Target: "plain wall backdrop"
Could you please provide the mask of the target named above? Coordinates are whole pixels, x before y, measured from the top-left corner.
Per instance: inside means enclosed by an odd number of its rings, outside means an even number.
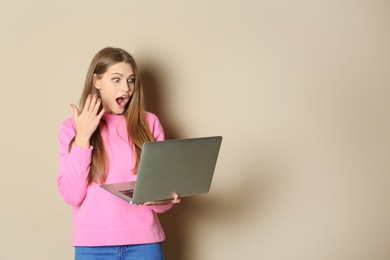
[[[308,0],[180,1],[176,0],[126,1],[22,1],[0,0],[0,69],[1,106],[0,259],[72,259],[71,234],[71,208],[61,200],[56,189],[58,134],[59,126],[65,118],[73,116],[69,103],[78,103],[88,66],[94,54],[106,46],[122,47],[133,54],[143,72],[149,110],[159,116],[169,138],[178,138],[220,135],[224,138],[210,194],[183,199],[182,203],[160,216],[167,235],[164,245],[167,260],[263,259],[273,260],[390,260],[390,2],[386,0]]]

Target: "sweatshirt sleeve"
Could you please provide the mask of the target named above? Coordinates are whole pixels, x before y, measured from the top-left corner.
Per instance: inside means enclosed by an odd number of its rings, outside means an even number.
[[[157,116],[149,112],[146,112],[146,118],[148,122],[151,132],[156,142],[157,141],[161,141],[165,140],[165,137],[163,128]]]
[[[73,144],[70,151],[68,153],[68,148],[71,141],[76,134],[76,130],[73,118],[70,118],[64,122],[61,126],[58,137],[59,143],[59,153],[58,158],[59,168],[57,178],[57,186],[59,193],[64,200],[64,201],[73,206],[79,205],[84,199],[87,193],[88,181],[88,175],[90,168],[93,148],[85,149]]]

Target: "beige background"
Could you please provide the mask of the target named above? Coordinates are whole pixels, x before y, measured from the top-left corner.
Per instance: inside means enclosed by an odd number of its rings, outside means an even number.
[[[60,123],[72,114],[69,104],[78,102],[87,68],[94,54],[105,46],[123,47],[135,56],[144,74],[150,109],[160,117],[169,138],[222,135],[224,139],[211,192],[207,195],[184,199],[182,203],[160,217],[168,237],[164,245],[168,260],[262,259],[271,260],[390,260],[390,120],[390,2],[386,0],[246,1],[82,1],[22,1],[0,0],[0,66],[1,108],[0,259],[72,259],[71,234],[71,208],[59,198],[55,183],[57,168],[57,135]]]

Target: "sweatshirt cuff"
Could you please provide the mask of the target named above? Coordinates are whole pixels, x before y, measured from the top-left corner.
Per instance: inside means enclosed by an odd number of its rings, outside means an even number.
[[[164,205],[159,205],[151,206],[151,209],[157,213],[163,213],[172,208],[174,204],[173,203],[169,203]]]
[[[80,147],[73,143],[72,146],[70,153],[71,158],[75,161],[82,163],[84,162],[89,163],[91,162],[93,147],[91,146],[88,148],[84,148]]]

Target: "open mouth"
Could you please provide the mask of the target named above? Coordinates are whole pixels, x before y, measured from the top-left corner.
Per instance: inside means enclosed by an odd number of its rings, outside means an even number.
[[[124,95],[125,96],[118,97],[116,100],[117,104],[121,107],[124,107],[128,101],[129,100],[128,96]]]

